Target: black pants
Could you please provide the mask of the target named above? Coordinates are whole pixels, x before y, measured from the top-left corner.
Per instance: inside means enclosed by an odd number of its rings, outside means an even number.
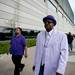
[[[41,65],[40,68],[39,75],[44,75],[44,65]]]
[[[12,55],[12,60],[15,66],[14,75],[20,75],[20,70],[19,70],[23,64],[21,64],[22,56],[18,55],[14,55],[16,56]]]

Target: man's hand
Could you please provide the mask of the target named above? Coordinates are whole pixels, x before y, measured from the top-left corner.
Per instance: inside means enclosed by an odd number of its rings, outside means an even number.
[[[26,55],[28,54],[23,55],[25,56],[25,58],[29,57]]]
[[[33,71],[35,71],[35,66],[32,67]]]
[[[61,74],[57,72],[56,71],[56,75],[63,75]]]
[[[25,56],[24,54],[25,58],[27,58],[28,54],[27,56],[27,45],[25,48]]]

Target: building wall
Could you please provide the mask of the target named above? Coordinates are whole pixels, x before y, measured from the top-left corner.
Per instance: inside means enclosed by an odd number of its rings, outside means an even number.
[[[54,16],[55,16],[55,17],[57,21],[56,29],[59,31],[64,31],[65,33],[70,32],[74,33],[73,24],[71,21],[66,15],[63,11],[54,0],[51,0],[47,2],[48,4],[48,14],[50,14]],[[51,2],[52,2],[52,3],[51,4]]]
[[[74,15],[70,5],[68,1],[69,0],[54,0],[58,2],[58,3],[62,8],[71,20],[74,24]]]
[[[55,17],[57,21],[56,29],[59,31],[64,31],[65,33],[70,31],[73,32],[74,32],[73,28],[72,24],[73,26],[73,24],[61,9],[57,4],[55,1],[56,0],[45,1],[47,0],[0,0],[0,27],[11,27],[9,28],[13,27],[17,27],[17,26],[21,27],[25,29],[36,30],[44,30],[44,26],[42,20],[43,17],[49,14],[52,14],[54,17],[55,15]],[[59,9],[61,12],[61,13],[58,11]],[[56,6],[57,8],[54,7]],[[53,6],[52,4],[53,2]]]
[[[0,0],[0,16],[1,14],[0,19],[0,26],[9,27],[14,27],[15,24],[15,28],[17,26],[19,26],[26,29],[41,30],[42,30],[42,26],[43,28],[42,24],[43,26],[42,19],[45,15],[46,17],[47,11],[46,3],[42,0],[31,0],[33,1],[29,0]]]

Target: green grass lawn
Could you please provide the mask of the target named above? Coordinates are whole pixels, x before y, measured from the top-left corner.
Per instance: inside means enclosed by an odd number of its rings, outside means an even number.
[[[0,43],[0,54],[3,54],[8,52],[10,46],[8,41],[7,43],[6,41],[4,42],[5,41],[1,42]]]
[[[31,47],[36,45],[36,39],[32,38],[34,39],[28,39],[27,42],[27,47]]]
[[[9,41],[2,41],[4,42],[0,42],[0,54],[2,54],[7,53],[10,47]],[[36,39],[32,38],[33,39],[27,39],[27,47],[31,47],[36,45]]]

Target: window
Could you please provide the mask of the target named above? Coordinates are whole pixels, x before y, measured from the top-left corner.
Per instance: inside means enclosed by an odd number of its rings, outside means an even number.
[[[58,12],[58,9],[56,7],[56,12]]]
[[[56,11],[56,9],[54,5],[53,5],[49,0],[48,5],[49,10],[57,12]]]

